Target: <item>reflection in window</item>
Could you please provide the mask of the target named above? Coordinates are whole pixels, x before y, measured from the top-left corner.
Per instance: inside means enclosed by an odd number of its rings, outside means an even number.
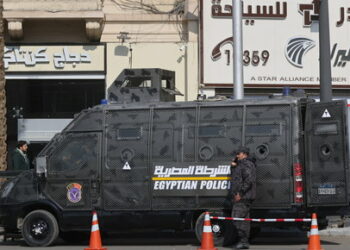
[[[142,128],[140,127],[136,128],[118,128],[117,131],[117,139],[120,140],[133,140],[137,139],[137,140],[141,138],[142,136]]]
[[[280,124],[258,124],[256,125],[246,125],[246,135],[249,136],[263,136],[276,135],[280,135],[281,131]]]
[[[120,83],[118,84],[117,82],[117,86],[121,87],[134,88],[147,87],[151,87],[151,79],[145,79],[145,77],[132,77],[125,79],[122,83],[121,85]]]
[[[62,144],[58,149],[53,155],[50,160],[50,170],[54,172],[64,171],[78,169],[89,166],[89,165],[94,166],[96,165],[97,157],[97,151],[98,143],[97,136],[87,135],[69,136],[64,140]]]

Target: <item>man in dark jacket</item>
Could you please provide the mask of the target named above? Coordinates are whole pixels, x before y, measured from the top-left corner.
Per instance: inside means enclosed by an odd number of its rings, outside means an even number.
[[[233,198],[232,217],[241,218],[249,218],[250,209],[251,205],[255,198],[256,194],[256,170],[255,161],[251,158],[249,158],[249,148],[244,147],[240,147],[236,152],[236,158],[232,161],[231,166],[232,166],[231,171],[232,176],[231,181],[231,189]],[[250,221],[234,221],[234,226],[236,227],[238,234],[238,242],[234,249],[249,249],[249,242],[248,242],[250,231]]]
[[[13,152],[12,159],[12,166],[13,170],[27,170],[31,167],[30,166],[29,160],[26,154],[28,147],[27,142],[23,141],[19,141],[16,148]]]

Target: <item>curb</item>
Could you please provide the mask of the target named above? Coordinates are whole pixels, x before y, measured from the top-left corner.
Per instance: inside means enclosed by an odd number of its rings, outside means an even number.
[[[321,236],[350,236],[350,227],[345,227],[347,228],[332,228],[318,231]]]

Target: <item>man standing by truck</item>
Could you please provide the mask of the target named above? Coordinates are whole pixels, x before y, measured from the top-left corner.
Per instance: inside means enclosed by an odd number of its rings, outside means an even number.
[[[231,191],[233,198],[232,217],[243,218],[249,218],[250,209],[251,205],[255,198],[256,194],[256,171],[255,160],[249,157],[249,148],[245,147],[240,147],[236,152],[236,158],[232,161],[231,166]],[[234,248],[235,249],[249,249],[249,245],[250,223],[249,221],[234,221],[234,226],[236,227],[238,235],[238,242]]]
[[[26,153],[28,148],[28,145],[26,141],[18,141],[16,148],[13,152],[12,159],[12,169],[15,170],[27,170],[31,167],[30,166],[29,160]]]

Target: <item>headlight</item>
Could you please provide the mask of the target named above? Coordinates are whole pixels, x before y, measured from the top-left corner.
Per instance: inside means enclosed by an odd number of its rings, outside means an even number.
[[[14,186],[14,182],[11,181],[6,184],[5,185],[2,189],[1,196],[1,198],[3,198],[7,197],[13,188]]]

